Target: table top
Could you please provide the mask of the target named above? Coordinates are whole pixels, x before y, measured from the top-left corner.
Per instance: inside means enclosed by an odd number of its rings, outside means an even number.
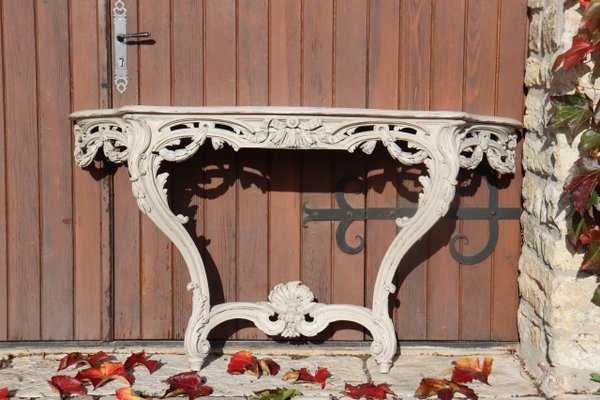
[[[468,122],[503,125],[519,129],[523,127],[521,122],[511,118],[479,115],[464,112],[448,111],[420,111],[351,108],[307,107],[250,106],[198,107],[128,105],[118,108],[76,111],[70,115],[70,119],[75,120],[103,117],[121,117],[132,114],[141,115],[158,115],[163,116],[172,115],[176,116],[189,115],[223,115],[292,116],[362,118],[392,118],[396,119],[443,120],[460,120]]]

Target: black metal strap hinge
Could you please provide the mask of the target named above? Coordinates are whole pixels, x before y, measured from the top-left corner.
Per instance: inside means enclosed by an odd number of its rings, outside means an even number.
[[[358,185],[357,193],[363,193],[365,186],[364,179],[354,176],[345,176],[336,185],[335,198],[339,209],[309,209],[307,202],[303,202],[303,209],[307,216],[303,218],[303,224],[313,221],[339,221],[336,233],[336,242],[340,250],[348,254],[356,254],[364,250],[364,238],[360,236],[355,236],[359,243],[354,247],[349,245],[346,240],[346,232],[348,228],[354,221],[367,220],[394,220],[398,218],[410,217],[414,215],[417,207],[381,208],[354,208],[350,206],[345,197],[345,189],[347,185],[353,183]],[[444,219],[469,220],[489,220],[489,226],[488,241],[482,250],[473,255],[462,255],[457,248],[459,239],[468,242],[468,238],[463,234],[455,233],[450,240],[449,250],[453,258],[461,264],[470,265],[476,264],[484,260],[491,255],[498,241],[498,220],[515,220],[520,218],[521,208],[507,208],[498,206],[498,189],[485,178],[481,179],[486,182],[489,189],[488,208],[470,207],[464,207],[450,208]]]

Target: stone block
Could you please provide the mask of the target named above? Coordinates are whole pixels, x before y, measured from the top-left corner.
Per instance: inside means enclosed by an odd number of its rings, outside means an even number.
[[[561,332],[561,337],[566,340],[571,340],[573,347],[580,347],[577,341],[582,340],[588,341],[595,340],[600,347],[600,308],[590,302],[597,284],[596,278],[592,276],[578,278],[574,272],[571,276],[557,273],[553,276],[550,295],[550,311],[546,322],[556,331]]]
[[[530,133],[526,133],[523,145],[523,166],[527,172],[532,172],[538,175],[544,176],[544,177],[552,175],[553,171],[552,156],[552,148],[545,145],[545,139]]]
[[[530,306],[525,302],[521,302],[517,316],[519,335],[520,339],[518,353],[524,363],[527,370],[534,376],[538,376],[541,372],[538,365],[539,362],[545,362],[548,349],[546,338],[546,334],[544,330],[543,321],[538,317]]]

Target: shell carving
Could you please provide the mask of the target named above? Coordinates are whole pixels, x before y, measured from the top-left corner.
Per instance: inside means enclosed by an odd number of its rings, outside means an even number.
[[[291,281],[291,282],[279,284],[275,286],[268,296],[271,306],[278,315],[278,319],[285,322],[285,327],[280,336],[287,337],[296,337],[300,336],[300,323],[305,320],[305,315],[309,314],[314,307],[318,304],[314,300],[314,295],[307,286],[298,281]]]

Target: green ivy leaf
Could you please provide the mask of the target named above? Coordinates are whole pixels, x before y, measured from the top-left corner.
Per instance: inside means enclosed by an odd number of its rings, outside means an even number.
[[[567,128],[573,136],[586,129],[590,128],[591,124],[591,119],[593,115],[591,99],[585,94],[576,93],[568,95],[557,96],[551,97],[551,102],[554,108],[554,113],[550,121],[550,126],[557,128]]]
[[[596,274],[600,273],[600,230],[596,229],[592,229],[590,232],[590,241],[582,263],[580,267],[579,271],[588,273],[592,274]],[[594,298],[596,295],[594,293]],[[600,297],[598,300],[600,301]]]
[[[579,248],[581,243],[579,239],[581,234],[589,231],[589,226],[588,228],[587,222],[579,212],[575,211],[573,214],[571,226],[567,234],[567,238],[572,247],[576,249]]]
[[[256,392],[254,393],[258,395],[253,399],[260,400],[287,400],[302,394],[299,390],[295,389],[285,388],[277,388],[275,389],[270,389],[262,391]]]
[[[589,129],[582,134],[581,139],[579,146],[579,150],[587,152],[589,154],[598,151],[600,148],[600,133],[593,130]]]
[[[590,376],[591,376],[591,380],[595,382],[600,382],[600,374],[598,373],[591,373]],[[597,287],[596,292],[600,291],[599,290]],[[600,286],[599,287],[600,289]]]
[[[582,17],[582,21],[583,25],[587,28],[589,32],[593,32],[598,29],[598,24],[600,20],[600,2],[594,1],[589,3],[584,12]]]

